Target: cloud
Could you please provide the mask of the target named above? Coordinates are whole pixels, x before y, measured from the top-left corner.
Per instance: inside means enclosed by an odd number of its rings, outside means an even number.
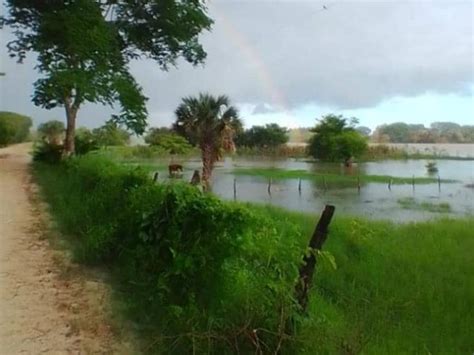
[[[203,92],[229,95],[233,103],[253,105],[256,114],[266,110],[273,110],[290,119],[287,112],[310,105],[346,110],[375,107],[380,103],[393,97],[415,97],[430,92],[442,95],[470,95],[469,87],[474,84],[472,2],[444,0],[414,1],[269,1],[215,0],[209,3],[209,13],[216,20],[212,32],[202,35],[202,41],[208,54],[205,66],[194,67],[183,62],[166,72],[160,71],[155,63],[148,61],[132,62],[132,71],[150,98],[148,105],[154,125],[166,125],[173,121],[172,113],[182,97]],[[7,77],[0,78],[2,97],[1,105],[20,112],[23,108],[45,117],[31,106],[30,97],[35,76],[31,61],[27,68],[15,65],[2,50],[0,71],[7,71]],[[92,112],[100,112],[92,105]],[[321,10],[324,4],[329,10]]]

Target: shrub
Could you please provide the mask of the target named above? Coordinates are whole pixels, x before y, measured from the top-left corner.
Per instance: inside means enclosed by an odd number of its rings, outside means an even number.
[[[32,121],[30,117],[11,112],[1,111],[0,114],[0,146],[6,146],[6,145],[24,142],[28,138],[30,129],[32,125]]]
[[[91,151],[99,149],[99,145],[94,134],[88,129],[84,127],[81,127],[76,130],[75,137],[75,155],[83,155]]]
[[[171,154],[185,154],[189,152],[192,148],[188,141],[184,137],[172,132],[167,132],[162,129],[158,128],[152,128],[145,137],[145,142],[152,146],[154,146],[164,150]]]
[[[40,124],[37,130],[39,137],[46,142],[52,144],[58,145],[62,144],[64,138],[65,128],[64,122],[56,120],[52,120]]]
[[[43,162],[53,164],[60,162],[62,158],[63,152],[63,145],[59,144],[44,142],[37,142],[34,147],[33,154],[33,160],[37,162]]]

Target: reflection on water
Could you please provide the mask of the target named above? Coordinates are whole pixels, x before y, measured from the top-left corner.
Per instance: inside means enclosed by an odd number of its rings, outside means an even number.
[[[322,173],[388,175],[402,177],[410,177],[414,175],[418,177],[428,176],[425,167],[427,160],[387,161],[362,163],[348,170],[339,164],[327,164],[298,161],[293,159],[281,160],[227,159],[223,162],[219,163],[214,173],[212,191],[224,199],[234,199],[234,177],[236,180],[237,200],[244,201],[266,203],[298,211],[318,213],[322,210],[325,204],[335,204],[338,214],[358,215],[378,219],[388,219],[396,221],[412,221],[438,217],[443,214],[425,211],[402,209],[397,201],[402,198],[413,197],[419,202],[440,203],[449,203],[452,210],[449,216],[474,215],[474,189],[465,186],[474,183],[474,161],[441,160],[437,161],[440,177],[446,179],[455,179],[459,182],[442,184],[440,191],[437,183],[415,185],[414,190],[411,184],[393,185],[390,190],[387,184],[370,183],[362,184],[359,193],[356,182],[351,186],[339,187],[323,186],[310,180],[301,180],[301,195],[298,190],[298,179],[280,180],[273,180],[270,196],[268,192],[268,178],[240,175],[235,177],[232,173],[233,168],[254,167],[271,167],[292,170],[306,170]],[[191,161],[185,164],[186,169],[184,178],[190,180],[193,169],[200,168],[200,161]]]

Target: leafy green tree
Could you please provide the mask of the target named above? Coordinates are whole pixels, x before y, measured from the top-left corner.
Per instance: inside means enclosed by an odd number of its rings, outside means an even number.
[[[254,126],[238,135],[236,139],[236,144],[240,146],[255,147],[271,147],[273,148],[283,144],[287,143],[289,138],[287,128],[281,127],[276,123],[272,123],[264,126]]]
[[[236,132],[241,129],[242,124],[239,118],[237,109],[230,105],[230,101],[227,96],[221,96],[215,97],[208,94],[199,94],[199,97],[188,97],[184,98],[176,110],[176,121],[174,125],[175,129],[187,138],[191,142],[196,142],[201,151],[203,164],[202,177],[204,184],[208,189],[210,186],[210,182],[215,162],[221,158],[223,151],[235,151],[234,137]]]
[[[94,150],[96,150],[100,147],[95,135],[88,128],[84,127],[80,127],[76,130],[75,139],[75,154],[82,155]]]
[[[29,135],[29,131],[32,125],[32,121],[30,117],[11,112],[4,111],[0,111],[0,146],[23,142],[27,139]]]
[[[1,26],[11,26],[17,38],[7,45],[11,56],[16,57],[20,63],[30,50],[38,54],[37,68],[42,77],[36,81],[33,101],[37,106],[45,108],[64,107],[66,114],[66,129],[65,150],[67,155],[74,153],[74,138],[77,114],[84,103],[89,102],[110,105],[118,101],[122,110],[111,118],[137,133],[143,133],[146,126],[147,111],[145,105],[146,100],[141,89],[129,72],[128,64],[131,59],[146,57],[154,59],[162,69],[175,64],[179,56],[194,64],[202,62],[206,55],[198,40],[198,36],[202,30],[210,28],[212,21],[207,17],[205,5],[200,1],[156,0],[143,0],[139,5],[133,1],[112,1],[90,0],[60,1],[6,0],[7,12],[0,19]]]
[[[366,138],[356,131],[354,126],[358,121],[353,118],[349,120],[340,115],[335,115],[331,114],[322,117],[322,118],[311,131],[314,133],[309,142],[309,152],[314,158],[326,161],[335,161],[344,160],[347,164],[352,157],[357,157],[364,153],[368,146]]]
[[[98,128],[92,130],[92,134],[94,139],[98,145],[103,146],[119,146],[128,144],[130,139],[130,133],[128,132],[113,121],[108,121],[102,126]]]
[[[65,130],[65,124],[61,121],[56,120],[52,120],[40,124],[37,129],[37,131],[41,139],[45,141],[50,144],[60,145],[62,142]]]
[[[145,137],[145,142],[150,145],[158,147],[167,151],[172,154],[185,154],[190,151],[192,147],[185,137],[181,136],[167,128],[151,128]]]

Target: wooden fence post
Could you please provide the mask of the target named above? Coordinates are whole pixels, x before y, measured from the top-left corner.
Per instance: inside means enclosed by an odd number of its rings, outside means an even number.
[[[415,189],[415,177],[413,174],[412,179],[412,186],[414,192]]]
[[[358,174],[357,179],[357,184],[358,192],[360,195],[361,187],[360,181],[360,177]]]
[[[309,243],[310,252],[306,254],[303,259],[303,264],[300,268],[298,282],[295,288],[296,298],[303,311],[306,311],[308,300],[308,295],[311,285],[316,266],[316,252],[322,249],[323,244],[327,238],[328,232],[328,228],[335,211],[335,206],[330,205],[326,205],[324,210],[322,213]]]
[[[299,194],[301,194],[301,178],[299,178],[298,189]]]
[[[393,180],[391,177],[388,184],[388,188],[391,192],[391,187]]]
[[[272,178],[270,177],[268,182],[268,186],[267,190],[269,195],[271,196],[271,190],[272,182]]]
[[[156,182],[158,181],[159,173],[160,172],[155,172],[153,177],[153,181]]]
[[[440,193],[441,191],[441,180],[439,174],[438,176],[438,187]]]
[[[236,178],[234,178],[233,183],[233,189],[234,199],[235,201],[237,197],[236,182]]]

